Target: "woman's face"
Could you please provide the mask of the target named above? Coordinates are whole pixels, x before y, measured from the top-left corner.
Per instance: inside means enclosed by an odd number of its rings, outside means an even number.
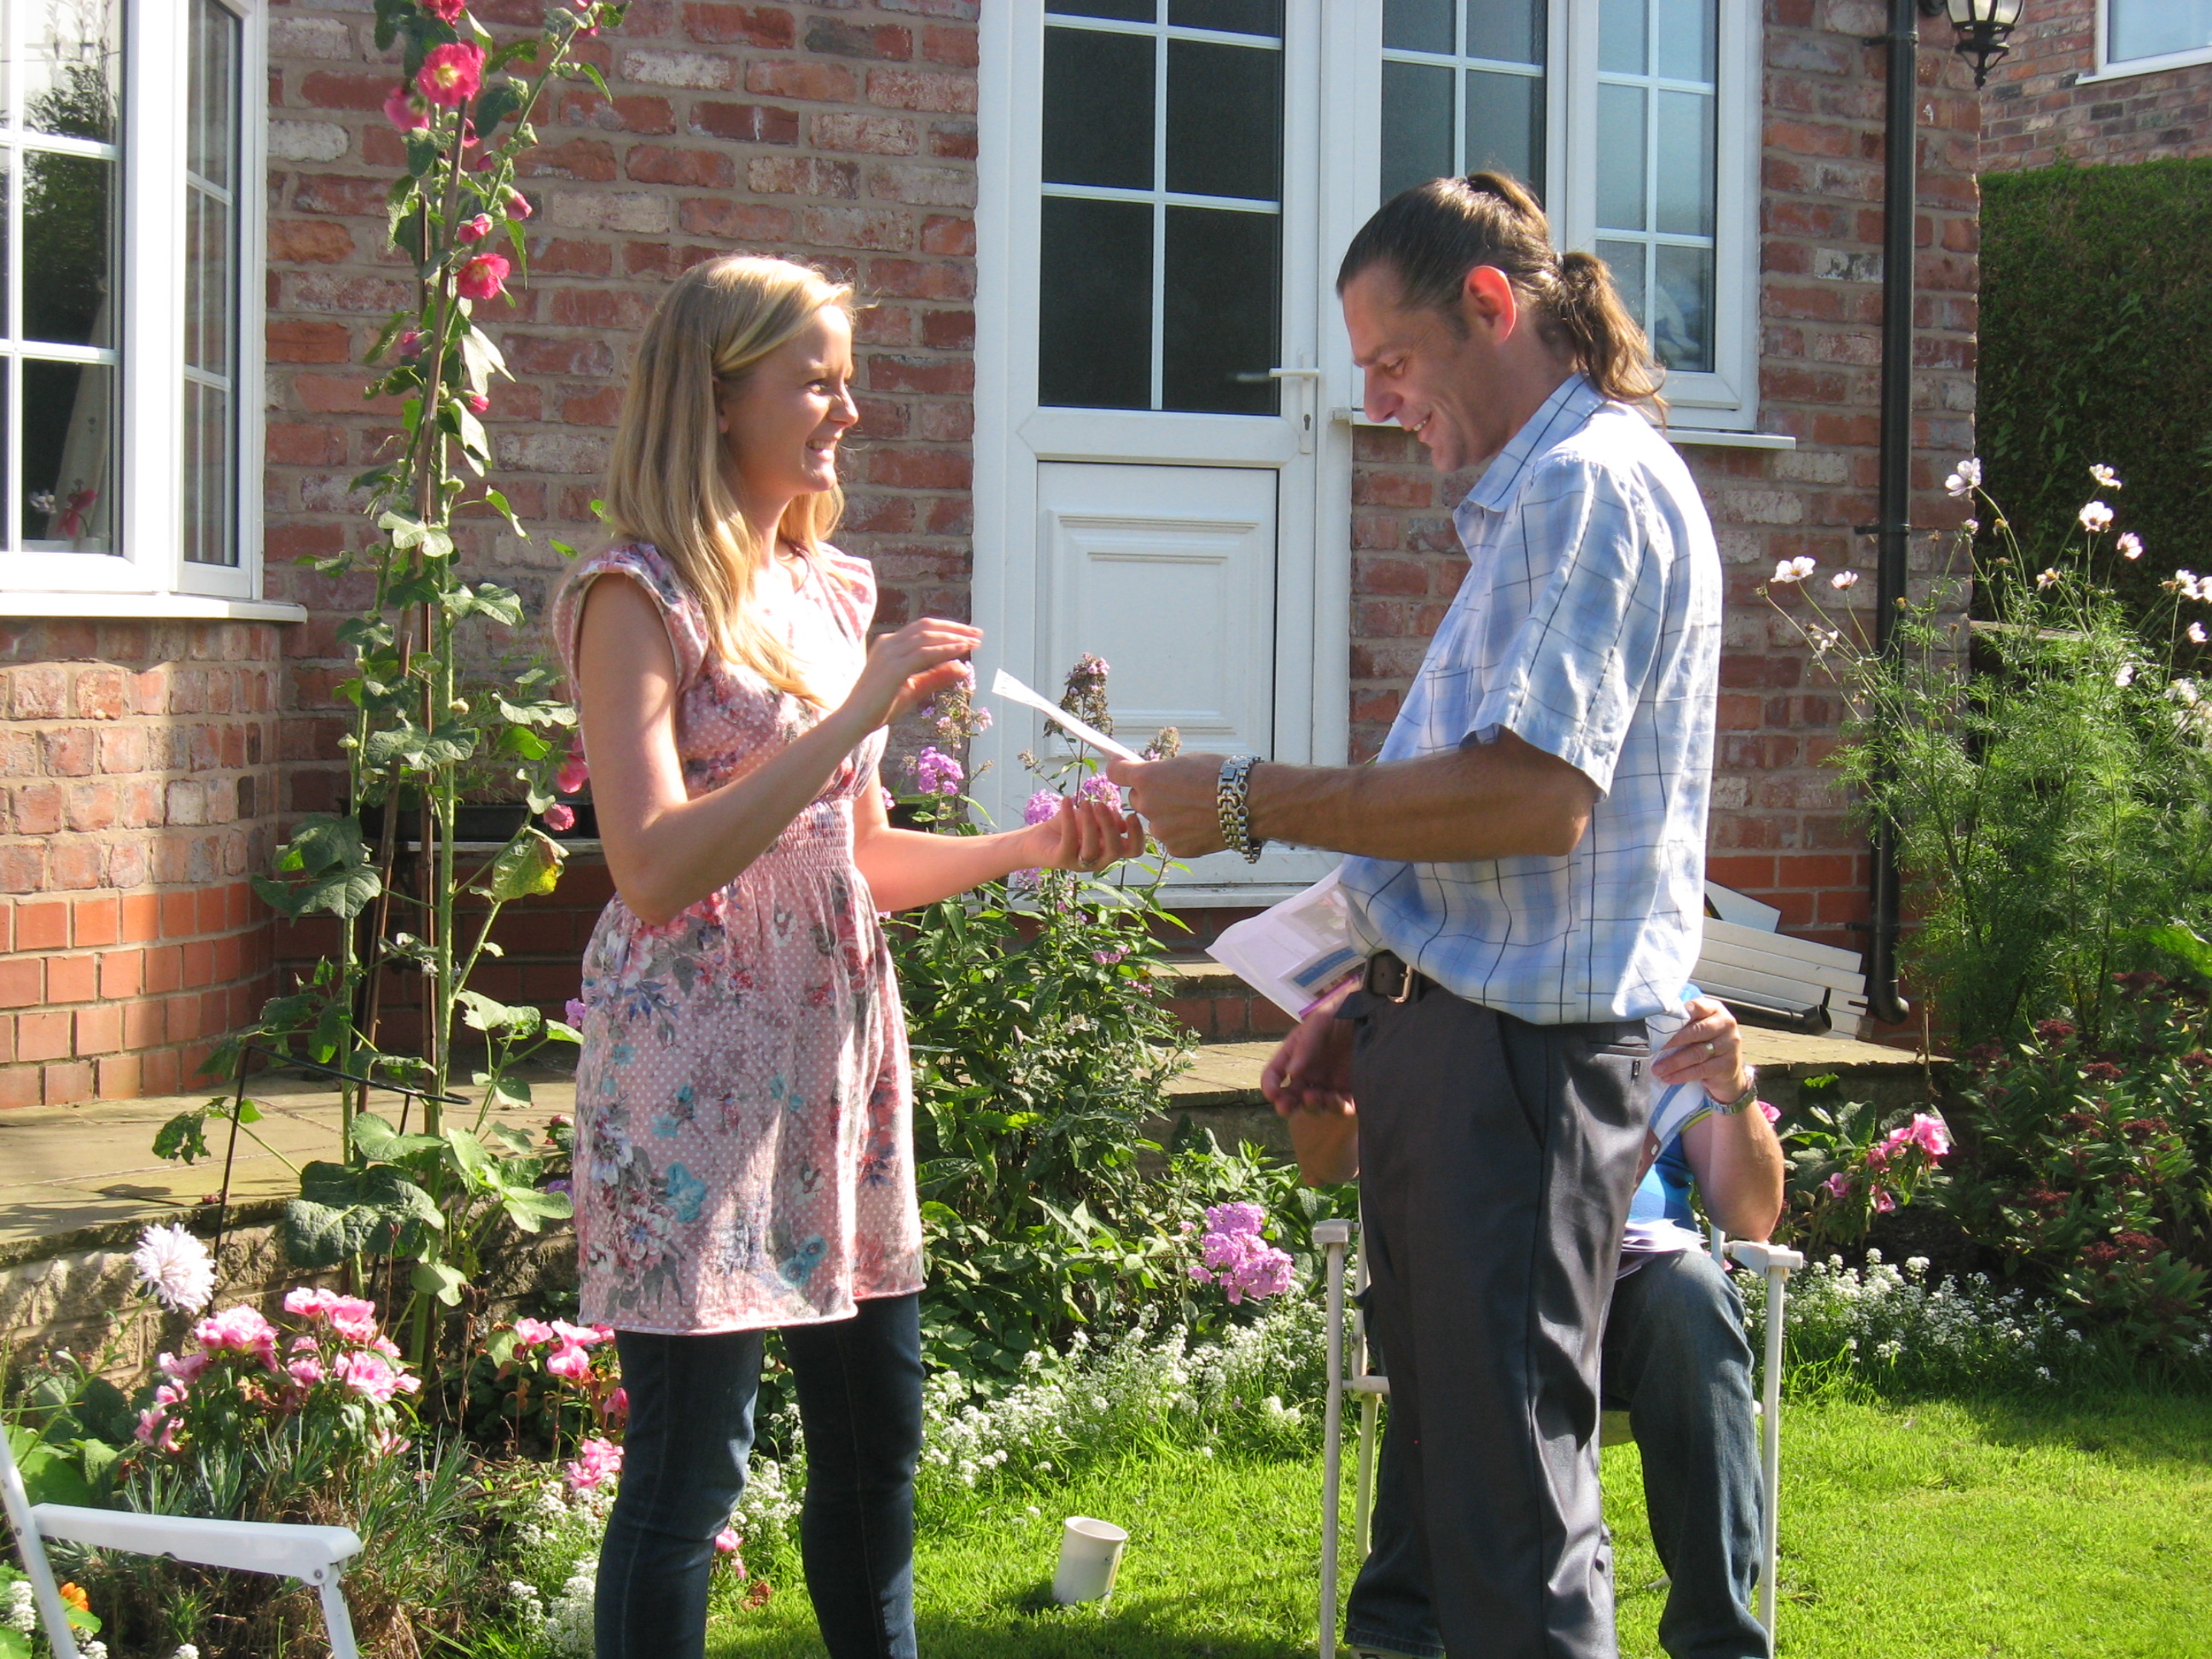
[[[842,308],[832,306],[818,310],[798,334],[762,360],[738,386],[723,392],[717,421],[725,438],[732,482],[750,514],[780,508],[796,496],[832,489],[837,483],[838,441],[859,418],[848,386],[852,373],[851,324]]]

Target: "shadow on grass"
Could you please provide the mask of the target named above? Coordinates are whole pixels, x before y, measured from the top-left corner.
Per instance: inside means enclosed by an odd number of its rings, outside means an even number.
[[[2066,1447],[2114,1462],[2142,1467],[2172,1464],[2212,1468],[2212,1395],[2130,1390],[2104,1396],[1996,1396],[1954,1402],[1975,1420],[1984,1438],[1996,1445]]]

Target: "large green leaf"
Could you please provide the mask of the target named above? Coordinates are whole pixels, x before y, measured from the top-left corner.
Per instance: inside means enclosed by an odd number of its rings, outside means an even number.
[[[458,1269],[444,1262],[422,1261],[417,1264],[410,1274],[410,1285],[417,1291],[432,1296],[442,1304],[449,1307],[459,1304],[467,1277]]]
[[[278,1230],[289,1263],[309,1269],[333,1267],[355,1255],[405,1253],[428,1232],[443,1230],[443,1218],[432,1197],[396,1164],[377,1164],[355,1168],[316,1160],[302,1169],[301,1196],[288,1202]]]
[[[561,866],[567,851],[543,832],[531,827],[498,854],[488,873],[487,886],[493,899],[504,902],[553,891],[557,884]]]
[[[352,1136],[355,1150],[373,1163],[394,1163],[426,1151],[442,1151],[445,1143],[441,1137],[420,1134],[404,1134],[377,1114],[365,1112],[356,1115],[353,1121]]]
[[[32,1504],[48,1503],[79,1506],[88,1505],[94,1494],[70,1449],[41,1439],[33,1430],[18,1425],[7,1427],[9,1446]]]
[[[354,817],[318,813],[302,818],[277,860],[277,868],[314,876],[335,867],[365,863],[368,856],[358,822]]]

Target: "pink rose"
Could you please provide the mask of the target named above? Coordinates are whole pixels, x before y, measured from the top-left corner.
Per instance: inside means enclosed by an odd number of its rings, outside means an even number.
[[[494,224],[488,215],[480,213],[461,223],[456,229],[457,240],[463,244],[472,244],[479,241],[490,234]]]
[[[587,1352],[583,1347],[564,1343],[546,1359],[546,1370],[552,1375],[571,1382],[580,1382],[590,1375],[590,1362]]]
[[[391,90],[384,103],[384,113],[391,125],[403,132],[420,130],[428,125],[430,118],[422,103],[413,97],[405,85],[402,84]]]
[[[292,1360],[286,1369],[295,1383],[303,1389],[312,1387],[323,1381],[326,1373],[324,1366],[317,1360],[307,1357]]]
[[[533,1347],[554,1341],[555,1334],[551,1326],[539,1320],[526,1317],[516,1320],[514,1327],[518,1348]]]
[[[574,811],[568,805],[556,803],[547,809],[543,817],[548,828],[556,832],[564,832],[572,829],[575,822]]]
[[[195,1327],[193,1335],[210,1353],[234,1352],[259,1359],[270,1370],[276,1369],[275,1354],[276,1333],[264,1316],[251,1306],[239,1305],[202,1321]]]
[[[498,254],[483,254],[472,258],[461,266],[457,276],[456,288],[460,296],[475,301],[488,301],[500,296],[504,292],[504,283],[510,270],[509,261]]]
[[[629,1407],[626,1388],[617,1387],[605,1401],[605,1412],[608,1420],[616,1421],[626,1419]]]
[[[577,1457],[564,1466],[564,1480],[573,1493],[595,1489],[607,1481],[619,1478],[624,1456],[621,1447],[598,1436],[586,1439],[580,1447]]]
[[[416,90],[429,103],[456,109],[475,97],[481,88],[484,52],[473,44],[455,42],[440,46],[428,52],[416,80]]]

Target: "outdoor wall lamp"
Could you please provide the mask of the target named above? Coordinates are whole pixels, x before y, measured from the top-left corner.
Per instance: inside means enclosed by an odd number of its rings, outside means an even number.
[[[1918,0],[1921,11],[1930,18],[1948,13],[1957,33],[1956,51],[1973,62],[1977,90],[1984,87],[1990,66],[2008,53],[2009,39],[2023,9],[2025,0]]]

